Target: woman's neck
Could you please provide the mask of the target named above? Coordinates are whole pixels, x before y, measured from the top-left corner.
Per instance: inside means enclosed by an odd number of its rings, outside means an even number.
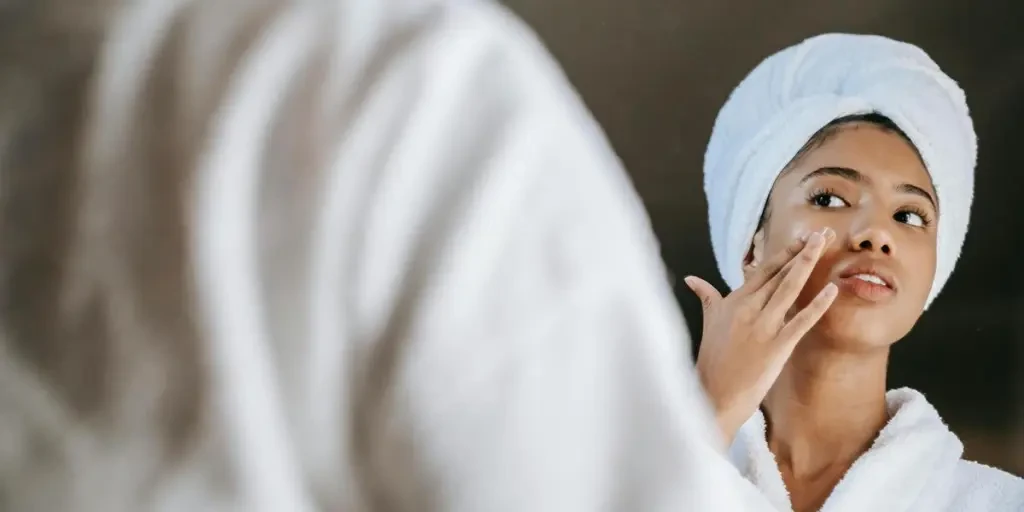
[[[799,345],[763,402],[768,428],[768,443],[778,462],[797,478],[811,477],[837,465],[848,466],[867,450],[888,419],[885,397],[888,348],[856,353],[838,351],[806,338]]]

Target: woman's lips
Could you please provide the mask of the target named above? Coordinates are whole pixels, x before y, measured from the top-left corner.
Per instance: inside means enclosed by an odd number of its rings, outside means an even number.
[[[870,274],[857,274],[852,276],[840,278],[837,283],[841,290],[869,302],[882,302],[892,297],[896,293],[880,277]]]

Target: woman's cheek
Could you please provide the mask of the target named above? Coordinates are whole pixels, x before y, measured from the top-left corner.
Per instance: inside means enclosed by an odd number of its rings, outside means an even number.
[[[780,251],[784,248],[789,246],[798,240],[804,240],[815,232],[820,232],[825,226],[818,223],[805,222],[793,223],[789,225],[787,229],[783,231],[784,236],[780,237],[781,239],[777,240],[777,247],[774,252]]]

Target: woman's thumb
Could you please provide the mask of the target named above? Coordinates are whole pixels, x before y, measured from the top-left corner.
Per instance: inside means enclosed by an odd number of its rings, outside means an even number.
[[[687,285],[701,300],[703,310],[707,311],[717,300],[721,299],[721,296],[714,286],[700,278],[693,276],[688,276],[683,280]]]

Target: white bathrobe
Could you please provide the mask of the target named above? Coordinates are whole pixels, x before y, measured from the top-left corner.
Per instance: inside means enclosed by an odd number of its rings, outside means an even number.
[[[907,387],[887,393],[890,420],[880,433],[870,449],[857,460],[838,484],[821,508],[822,512],[980,512],[1024,511],[1024,480],[994,468],[961,459],[963,446],[955,434],[950,431],[934,408],[921,393]],[[759,411],[742,426],[730,450],[730,458],[745,477],[757,486],[779,511],[791,511],[791,503],[776,462],[767,445],[764,415]]]

